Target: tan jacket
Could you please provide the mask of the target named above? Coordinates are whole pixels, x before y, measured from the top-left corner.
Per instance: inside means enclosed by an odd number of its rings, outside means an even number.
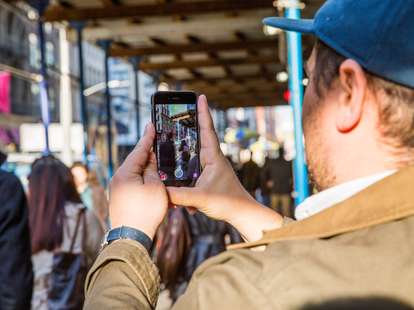
[[[382,180],[343,202],[303,221],[290,223],[279,229],[266,232],[262,240],[251,244],[241,245],[240,249],[232,250],[207,261],[196,271],[186,292],[175,305],[173,309],[301,309],[309,304],[317,304],[338,299],[384,297],[414,305],[414,167],[408,167]],[[156,305],[159,288],[159,279],[157,271],[142,246],[132,240],[115,241],[102,252],[90,272],[86,282],[87,291],[85,309],[152,309]],[[246,248],[266,244],[266,251],[259,252]],[[375,309],[369,306],[362,309]]]

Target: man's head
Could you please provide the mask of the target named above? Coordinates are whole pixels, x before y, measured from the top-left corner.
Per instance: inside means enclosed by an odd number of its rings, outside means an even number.
[[[295,20],[280,18],[268,18],[263,21],[268,25],[288,30],[313,34],[318,38],[312,54],[305,67],[310,81],[305,93],[303,108],[303,122],[307,159],[310,172],[318,188],[323,189],[343,182],[389,169],[397,168],[414,162],[414,64],[413,60],[414,50],[414,19],[414,4],[401,0],[396,0],[391,4],[387,1],[327,0],[312,20]]]
[[[310,172],[317,186],[322,189],[361,176],[387,169],[394,168],[412,163],[414,159],[414,90],[383,79],[364,70],[356,61],[342,56],[318,39],[310,58],[305,66],[309,79],[309,84],[305,92],[303,111],[303,123],[307,158]]]

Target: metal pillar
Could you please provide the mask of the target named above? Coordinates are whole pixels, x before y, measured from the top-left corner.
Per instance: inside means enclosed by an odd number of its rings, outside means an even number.
[[[71,146],[72,137],[71,130],[73,122],[72,115],[73,108],[72,103],[72,93],[70,73],[70,44],[68,40],[66,27],[59,27],[59,38],[60,44],[59,48],[60,56],[60,67],[61,71],[60,80],[60,92],[59,96],[60,100],[59,102],[60,108],[60,122],[63,134],[63,141],[65,141],[62,146],[61,158],[66,165],[70,166],[73,162],[73,156]]]
[[[295,191],[295,205],[299,204],[309,195],[308,182],[308,174],[305,160],[303,140],[303,133],[301,120],[302,114],[303,92],[303,84],[302,49],[301,34],[294,32],[287,32],[287,41],[288,63],[289,78],[290,104],[293,109],[295,136],[295,143],[296,155],[293,166]],[[292,2],[291,6],[285,9],[285,15],[287,18],[300,19],[300,10],[298,0]]]
[[[108,162],[108,178],[111,178],[113,175],[113,171],[112,144],[112,134],[111,129],[112,119],[111,98],[109,84],[109,52],[111,41],[107,40],[102,40],[97,43],[104,49],[105,55],[105,61],[104,65],[105,69],[105,89],[106,111],[106,120],[107,134]]]
[[[89,146],[88,135],[88,130],[89,126],[87,105],[86,98],[84,94],[85,87],[84,70],[83,42],[83,34],[84,22],[71,22],[72,27],[76,29],[77,37],[78,56],[79,62],[79,90],[81,113],[81,120],[83,128],[83,137],[84,141],[83,156],[83,162],[88,165]]]
[[[44,155],[50,155],[49,133],[50,115],[48,97],[48,82],[46,58],[44,25],[42,20],[39,18],[38,24],[38,28],[39,44],[41,59],[40,58],[41,63],[41,67],[40,72],[42,76],[42,79],[40,83],[40,95],[41,111],[42,121],[44,128],[45,140],[45,144]]]
[[[140,57],[134,57],[130,59],[130,61],[133,67],[134,75],[135,98],[136,116],[136,122],[137,138],[137,142],[140,138],[140,100],[139,95],[140,97],[139,90],[139,69]]]

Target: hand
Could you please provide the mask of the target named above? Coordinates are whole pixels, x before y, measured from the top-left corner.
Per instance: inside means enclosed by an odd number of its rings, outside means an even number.
[[[151,150],[155,134],[155,130],[153,124],[148,124],[143,136],[135,148],[128,156],[111,180],[110,189],[110,203],[109,210],[112,227],[127,226],[144,231],[152,240],[158,227],[167,213],[168,203],[168,197],[165,186],[161,181],[157,172],[157,168],[155,155]]]
[[[253,241],[261,238],[263,231],[277,228],[281,226],[282,218],[279,214],[259,204],[243,187],[240,183],[231,166],[221,151],[208,107],[206,96],[200,95],[198,103],[198,116],[200,131],[200,138],[201,142],[200,157],[203,171],[194,188],[176,187],[167,187],[169,194],[171,203],[181,206],[193,207],[204,213],[210,217],[219,220],[223,220],[234,226],[243,236],[248,241]]]

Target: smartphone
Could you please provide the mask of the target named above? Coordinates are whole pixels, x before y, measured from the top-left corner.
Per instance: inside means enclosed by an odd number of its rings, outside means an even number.
[[[156,130],[156,135],[154,143],[154,149],[157,159],[158,170],[161,180],[168,186],[194,186],[201,172],[199,152],[200,146],[197,106],[197,96],[194,92],[186,91],[158,91],[152,97],[152,120]]]

